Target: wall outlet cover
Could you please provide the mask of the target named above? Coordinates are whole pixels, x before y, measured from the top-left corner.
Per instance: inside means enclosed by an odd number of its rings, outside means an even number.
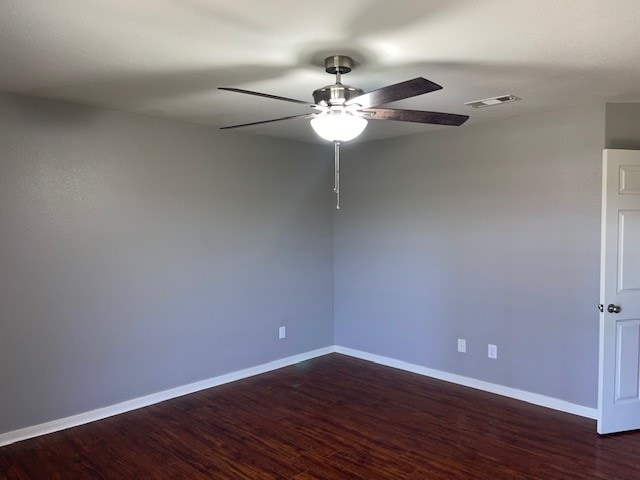
[[[286,336],[286,327],[284,326],[280,326],[279,329],[279,339],[284,339]]]
[[[466,353],[466,339],[460,339],[460,338],[456,341],[458,342],[457,345],[458,352],[462,353]]]
[[[493,359],[497,359],[497,346],[492,344],[488,344],[488,357]]]

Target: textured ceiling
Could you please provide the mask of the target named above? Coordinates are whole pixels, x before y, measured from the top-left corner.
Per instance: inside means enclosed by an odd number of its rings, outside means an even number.
[[[305,106],[216,90],[218,86],[236,87],[311,101],[312,90],[334,82],[321,66],[324,56],[337,53],[350,54],[360,65],[342,81],[367,91],[421,75],[443,86],[444,90],[398,102],[395,107],[470,114],[469,124],[595,102],[640,101],[640,0],[362,0],[313,2],[304,0],[4,0],[0,1],[0,90],[206,124],[216,127],[305,113]],[[307,141],[319,141],[303,119],[241,129],[246,132]],[[360,141],[424,132],[441,127],[395,122],[372,121]],[[509,93],[519,96],[524,101],[482,109],[469,109],[463,102]]]

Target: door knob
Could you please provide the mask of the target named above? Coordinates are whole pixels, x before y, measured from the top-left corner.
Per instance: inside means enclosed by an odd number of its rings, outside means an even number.
[[[621,311],[621,307],[613,304],[609,304],[607,307],[607,311],[610,313],[618,313]]]

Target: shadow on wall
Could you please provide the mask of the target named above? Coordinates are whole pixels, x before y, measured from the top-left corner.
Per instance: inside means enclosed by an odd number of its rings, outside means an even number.
[[[91,124],[94,119],[102,115],[102,111],[95,109],[70,103],[63,104],[66,108],[60,108],[60,102],[40,99],[36,101],[31,97],[27,97],[12,95],[1,95],[0,100],[11,112],[13,116],[26,124],[39,125],[55,130],[63,130],[69,128],[75,128]],[[50,102],[51,108],[43,109],[40,102]]]
[[[606,107],[605,148],[612,149],[623,149],[640,150],[640,103],[609,103]]]

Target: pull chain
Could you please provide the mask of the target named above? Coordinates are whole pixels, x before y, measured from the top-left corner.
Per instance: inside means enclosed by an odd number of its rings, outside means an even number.
[[[336,194],[336,210],[340,210],[340,184],[339,186],[340,180],[339,174],[340,164],[340,142],[336,141],[334,144],[335,159],[334,172],[334,191]]]

